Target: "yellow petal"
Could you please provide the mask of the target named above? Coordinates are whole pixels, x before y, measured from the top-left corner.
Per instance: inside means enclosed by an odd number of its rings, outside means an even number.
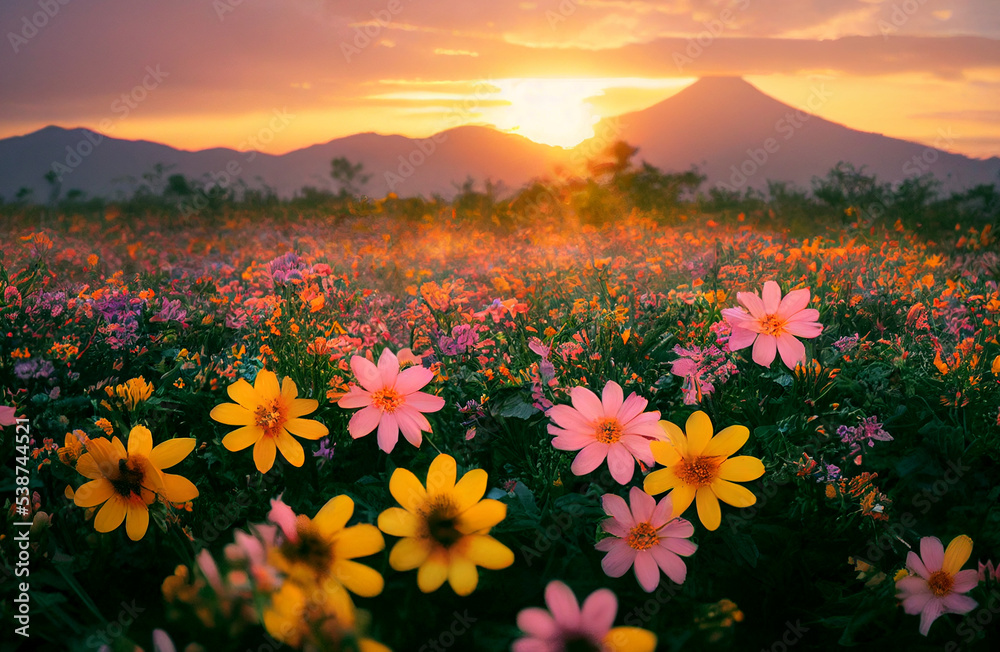
[[[284,399],[290,402],[296,398],[298,392],[297,387],[293,379],[289,377],[285,377],[282,381],[281,386],[281,394]]]
[[[288,433],[284,430],[281,430],[274,439],[277,447],[288,462],[295,467],[301,467],[304,462],[304,450],[301,444]]]
[[[464,556],[477,565],[493,570],[506,568],[514,563],[514,554],[509,548],[490,536],[484,535],[470,535],[463,540]]]
[[[261,370],[258,373],[254,383],[254,388],[261,400],[266,401],[272,400],[279,397],[281,393],[276,374],[268,370]]]
[[[506,515],[506,505],[496,500],[490,499],[485,499],[459,515],[455,522],[456,529],[465,534],[487,530],[504,519]]]
[[[654,652],[657,644],[657,637],[651,632],[644,629],[632,627],[617,627],[610,630],[603,640],[604,644],[612,652]]]
[[[98,512],[94,523],[96,531],[104,533],[109,532],[120,526],[126,515],[126,502],[117,495],[113,495]]]
[[[364,597],[373,597],[381,593],[384,586],[384,581],[381,575],[371,567],[349,560],[339,560],[334,565],[333,571],[335,576],[349,591]]]
[[[650,473],[644,478],[643,487],[644,491],[649,494],[654,496],[679,486],[682,482],[671,469],[666,468],[654,471]]]
[[[422,592],[427,593],[437,590],[444,582],[447,578],[449,573],[449,567],[446,554],[435,554],[428,557],[428,559],[419,567],[417,579],[418,587]]]
[[[413,473],[406,469],[397,468],[390,479],[390,493],[405,510],[412,512],[416,512],[423,506],[427,499],[426,490]]]
[[[359,524],[343,530],[336,539],[336,554],[346,559],[351,559],[375,554],[385,548],[384,538],[378,528],[370,524]]]
[[[241,427],[229,433],[223,438],[222,443],[227,450],[235,452],[242,450],[254,444],[264,436],[264,431],[259,427],[255,425]]]
[[[688,448],[687,443],[687,438],[683,431],[675,424],[668,421],[662,420],[658,422],[665,433],[670,443],[672,443],[678,454],[682,456],[686,456]]]
[[[259,397],[255,390],[246,380],[241,378],[227,388],[227,392],[230,398],[240,406],[252,412],[261,402]],[[230,424],[233,425],[241,425],[239,424]]]
[[[673,517],[677,517],[684,513],[695,499],[696,490],[693,486],[685,484],[680,484],[669,494],[672,498],[673,510]]]
[[[706,413],[702,411],[695,411],[688,419],[685,427],[688,443],[688,450],[687,452],[690,457],[696,457],[702,455],[704,449],[712,438],[713,432],[713,427],[710,419]]]
[[[745,426],[739,425],[734,425],[723,429],[717,434],[711,440],[702,452],[703,456],[715,457],[716,456],[728,457],[732,455],[737,451],[748,441],[750,433],[749,429]]]
[[[161,495],[168,501],[176,503],[183,503],[192,500],[198,496],[199,492],[195,484],[186,478],[180,475],[163,473],[163,475]]]
[[[391,567],[397,571],[406,571],[411,570],[420,566],[426,561],[430,552],[430,546],[423,541],[415,538],[404,538],[397,542],[390,552],[389,561]]]
[[[724,480],[717,479],[709,486],[719,500],[736,507],[743,508],[748,507],[756,503],[757,498],[751,491],[740,485]]]
[[[359,652],[392,652],[391,649],[380,643],[372,639],[364,638],[360,638],[358,641]]]
[[[317,409],[319,404],[317,400],[313,399],[295,398],[297,399],[292,400],[288,409],[288,418],[295,418],[304,416],[313,412]]]
[[[284,425],[285,429],[296,436],[307,439],[314,440],[326,437],[329,433],[327,427],[317,421],[298,418],[293,418],[286,421]]]
[[[473,469],[465,474],[455,485],[452,494],[458,512],[463,512],[468,509],[482,499],[486,491],[488,479],[488,475],[486,471],[481,469]]]
[[[77,459],[76,470],[82,475],[90,479],[95,479],[104,478],[105,476],[98,464],[96,459],[92,453],[85,453]]]
[[[323,535],[330,536],[342,530],[353,514],[355,503],[349,496],[339,495],[330,499],[317,513],[312,522]]]
[[[462,557],[452,558],[448,576],[449,583],[457,595],[466,596],[472,593],[475,589],[478,583],[478,572],[475,564],[471,561]]]
[[[144,506],[130,505],[127,510],[126,529],[127,534],[131,540],[137,541],[143,538],[148,528],[149,516],[148,509]]]
[[[214,407],[209,414],[210,418],[218,422],[228,425],[246,426],[254,423],[255,419],[254,414],[249,410],[241,406],[234,403],[223,403]]]
[[[655,461],[660,464],[667,467],[675,465],[681,460],[681,456],[672,441],[651,441],[650,448]]]
[[[401,508],[394,507],[384,510],[378,517],[378,528],[387,534],[400,537],[412,537],[416,536],[420,521],[416,515]]]
[[[73,497],[75,505],[82,507],[94,507],[108,500],[114,493],[114,487],[107,479],[102,478],[83,484],[75,493]]]
[[[945,551],[942,570],[952,575],[956,574],[960,571],[971,555],[973,544],[971,538],[966,535],[959,535],[950,542]]]
[[[714,492],[707,486],[697,490],[696,495],[697,512],[700,520],[706,529],[713,531],[717,529],[721,522],[721,512],[718,500]]]
[[[450,492],[455,486],[456,475],[457,471],[455,459],[451,456],[446,454],[439,454],[431,463],[428,471],[427,480],[427,492],[432,495]]]
[[[265,436],[258,440],[253,449],[253,457],[255,465],[259,472],[266,473],[272,468],[275,459],[276,451],[276,445],[273,438]]]
[[[148,458],[152,450],[152,435],[149,429],[141,425],[137,425],[131,429],[128,438],[128,455],[137,455]]]
[[[718,473],[718,477],[724,480],[736,482],[745,482],[754,480],[760,477],[764,474],[765,470],[763,463],[757,458],[750,456],[738,456],[726,460],[719,466]]]
[[[149,456],[150,462],[156,467],[160,469],[168,468],[177,464],[193,451],[196,444],[196,438],[186,437],[188,438],[176,438],[165,441],[153,448]]]

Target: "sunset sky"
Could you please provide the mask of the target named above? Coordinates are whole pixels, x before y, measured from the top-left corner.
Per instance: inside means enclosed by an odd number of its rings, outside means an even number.
[[[705,75],[739,75],[783,102],[802,107],[813,86],[823,83],[831,95],[814,113],[854,128],[920,142],[976,157],[1000,156],[1000,3],[996,0],[693,0],[537,0],[533,1],[343,0],[4,0],[0,5],[0,23],[5,41],[0,50],[0,138],[25,134],[50,124],[88,127],[121,138],[153,140],[189,150],[220,146],[280,153],[366,130],[420,137],[465,123],[491,124],[541,142],[570,146],[589,136],[597,118],[648,107]]]

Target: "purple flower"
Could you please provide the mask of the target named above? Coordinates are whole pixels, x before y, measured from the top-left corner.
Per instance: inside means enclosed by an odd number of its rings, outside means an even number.
[[[186,326],[185,320],[187,315],[187,311],[181,307],[181,300],[169,300],[165,298],[162,301],[160,311],[154,316],[150,318],[150,322],[161,322],[176,321]]]
[[[834,342],[833,345],[839,352],[844,353],[852,350],[857,347],[860,338],[857,332],[855,335],[843,337]]]
[[[45,379],[52,375],[55,371],[54,365],[51,361],[40,358],[30,358],[30,359],[17,362],[14,366],[14,371],[15,375],[19,380],[38,379]]]
[[[442,336],[439,340],[439,346],[444,354],[452,356],[466,353],[469,349],[474,348],[479,341],[479,334],[471,325],[463,324],[454,327],[451,332],[451,336]]]
[[[302,272],[305,268],[304,262],[295,252],[289,252],[272,260],[266,266],[272,277],[273,283],[287,283],[294,280],[303,280]]]
[[[335,442],[331,442],[329,437],[321,438],[319,449],[313,453],[313,457],[321,457],[330,460],[334,457]]]
[[[893,439],[882,427],[881,423],[877,422],[877,417],[873,416],[863,420],[857,427],[839,426],[836,432],[843,443],[851,446],[850,455],[860,452],[863,443],[873,448],[875,441],[892,441]]]

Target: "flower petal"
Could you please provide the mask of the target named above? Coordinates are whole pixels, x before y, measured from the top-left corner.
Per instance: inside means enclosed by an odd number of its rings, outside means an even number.
[[[191,437],[177,438],[168,440],[159,444],[152,449],[149,455],[148,459],[156,468],[161,469],[169,468],[177,464],[187,457],[194,449],[197,442],[195,438]]]
[[[609,445],[601,443],[595,441],[581,450],[577,455],[571,465],[571,471],[578,476],[587,474],[593,471],[605,461],[608,453]]]
[[[605,418],[602,402],[593,392],[586,388],[578,385],[570,390],[570,396],[573,407],[583,415],[587,419],[592,422],[601,420]]]
[[[317,400],[304,398],[294,398],[289,405],[287,416],[291,419],[307,415],[313,412],[317,409],[319,404]],[[364,402],[362,405],[368,404]]]
[[[637,551],[629,546],[626,542],[620,539],[607,538],[598,543],[609,541],[606,545],[607,549],[607,553],[601,562],[602,568],[609,577],[617,578],[622,576],[631,568],[635,561]]]
[[[488,475],[486,471],[482,469],[473,469],[466,473],[455,485],[454,490],[451,495],[456,505],[456,512],[462,513],[480,501],[485,494],[487,487],[488,479]]]
[[[427,493],[424,487],[413,473],[403,468],[397,468],[393,473],[390,479],[390,493],[405,510],[416,513],[423,507],[427,500]]]
[[[234,402],[249,411],[253,411],[261,402],[259,397],[252,385],[244,379],[240,378],[235,382],[227,387],[227,393]],[[241,425],[239,424],[229,424],[232,425]]]
[[[449,583],[457,595],[464,596],[471,594],[475,589],[478,583],[478,572],[474,563],[467,559],[460,557],[454,557],[451,561],[448,576]]]
[[[255,425],[249,425],[230,432],[223,438],[222,443],[227,450],[234,452],[240,451],[254,444],[264,436],[264,431],[259,427]]]
[[[717,479],[711,483],[710,488],[720,500],[736,507],[742,508],[751,506],[756,503],[757,499],[755,495],[749,490],[742,486],[725,480]]]
[[[313,525],[325,536],[329,537],[343,529],[354,513],[354,502],[348,495],[338,495],[327,501],[320,509],[312,520]]]
[[[420,521],[415,514],[407,510],[395,507],[391,507],[380,513],[378,519],[378,527],[387,534],[399,537],[415,537],[420,526]]]
[[[391,453],[398,440],[399,431],[397,420],[393,414],[383,413],[379,422],[377,434],[377,440],[379,448],[386,453]]]
[[[112,531],[121,525],[126,518],[127,506],[126,501],[117,495],[113,495],[98,512],[95,518],[94,525],[96,531],[104,533]]]
[[[384,538],[378,528],[370,524],[358,524],[345,529],[340,532],[336,541],[336,549],[337,555],[346,559],[351,559],[368,556],[377,553],[385,548]]]
[[[931,536],[929,537],[923,537],[920,541],[920,556],[927,570],[931,573],[941,570],[944,562],[944,549],[940,540],[936,537]]]
[[[713,457],[717,456],[728,457],[732,455],[742,447],[749,440],[750,432],[746,426],[740,425],[733,425],[723,429],[716,434],[706,446],[701,453],[704,456]]]
[[[397,357],[389,348],[385,348],[379,358],[377,366],[380,378],[384,387],[393,387],[399,372],[399,363]]]
[[[455,486],[457,470],[457,465],[455,460],[452,456],[445,454],[439,454],[432,461],[428,470],[426,487],[428,495],[445,494],[451,492]]]
[[[417,580],[419,589],[424,593],[428,593],[437,590],[445,581],[448,577],[449,573],[449,566],[447,563],[447,558],[440,555],[432,555],[419,567]]]
[[[601,499],[602,506],[605,512],[615,520],[630,529],[635,526],[635,521],[627,503],[623,498],[617,495],[608,493],[603,495]]]
[[[734,326],[728,343],[730,350],[735,351],[745,348],[754,343],[758,335],[756,331],[746,328],[738,326]]]
[[[635,468],[635,460],[625,447],[620,443],[608,445],[607,456],[607,461],[608,467],[613,479],[621,485],[627,485],[631,480],[634,474]]]
[[[378,427],[383,414],[380,410],[372,406],[367,406],[362,409],[353,415],[349,422],[348,427],[349,432],[352,438],[356,439],[369,434]]]
[[[806,362],[805,346],[799,340],[789,333],[784,333],[776,338],[776,343],[777,349],[785,366],[793,370],[797,364]]]
[[[952,575],[957,574],[962,567],[968,560],[971,555],[973,544],[971,538],[965,535],[960,535],[952,539],[944,553],[943,563],[941,569]]]
[[[284,428],[290,433],[303,438],[313,440],[319,439],[329,435],[329,431],[326,426],[319,422],[314,420],[297,418],[288,419],[284,424]]]
[[[497,570],[509,567],[514,563],[514,553],[506,546],[490,536],[484,535],[469,535],[464,541],[465,557],[477,565],[488,569]]]
[[[389,560],[390,565],[394,570],[401,571],[406,571],[411,570],[420,566],[427,560],[430,550],[429,546],[422,541],[415,538],[403,538],[395,544],[390,553]]]
[[[598,589],[589,595],[584,601],[580,611],[581,620],[584,631],[596,637],[603,636],[609,629],[613,623],[617,613],[618,602],[613,592],[608,589]]]
[[[808,306],[810,299],[810,290],[806,288],[788,292],[781,300],[777,309],[774,313],[780,320],[784,321],[789,317],[803,310]]]
[[[602,392],[602,399],[603,414],[607,417],[617,415],[624,402],[624,396],[623,391],[620,385],[613,381],[609,381],[605,386]]]
[[[434,374],[431,370],[421,366],[412,366],[400,372],[396,378],[395,383],[395,390],[401,394],[406,395],[414,393],[421,389],[431,382],[434,378]]]
[[[609,652],[654,652],[657,644],[657,638],[655,634],[647,630],[634,627],[617,627],[612,629],[604,636],[603,641]]]
[[[754,480],[760,477],[764,474],[765,470],[763,463],[757,458],[750,456],[739,456],[726,459],[719,467],[717,476],[723,480],[735,482],[746,482]]]
[[[174,503],[185,503],[199,496],[199,491],[194,483],[182,476],[175,474],[170,474],[164,473],[162,479],[162,496],[167,500]]]
[[[753,346],[752,358],[755,363],[768,368],[772,363],[776,354],[776,338],[771,335],[759,334]]]
[[[423,392],[418,391],[405,396],[404,405],[423,413],[428,413],[440,411],[444,407],[445,403],[444,399],[438,396]]]
[[[272,468],[276,454],[276,446],[274,438],[265,436],[258,440],[253,449],[253,457],[255,465],[259,472],[266,473]]]
[[[254,387],[259,397],[263,400],[270,400],[278,397],[281,393],[281,391],[276,374],[268,370],[264,369],[259,371],[254,383]]]
[[[361,356],[354,355],[351,360],[350,365],[355,376],[362,387],[369,392],[374,392],[383,387],[380,375],[377,368],[372,362]]]
[[[127,510],[126,531],[129,538],[134,541],[141,540],[147,531],[149,520],[149,515],[148,510],[145,505],[141,506],[130,504]]]
[[[713,432],[713,425],[708,415],[704,412],[699,410],[690,415],[685,425],[688,443],[688,450],[687,454],[692,458],[702,455],[705,448],[712,438]]]
[[[765,282],[762,292],[762,301],[764,310],[766,314],[771,315],[775,314],[779,307],[781,300],[781,293],[780,286],[775,282],[770,280]]]
[[[686,578],[686,566],[682,559],[673,551],[663,545],[658,545],[650,549],[650,552],[657,565],[670,580],[677,584],[683,584]],[[678,542],[683,540],[673,540],[671,541]],[[694,545],[687,541],[688,545]]]
[[[73,497],[74,503],[80,507],[94,507],[103,503],[112,497],[115,493],[113,485],[107,479],[101,478],[86,483],[77,489]]]
[[[562,629],[572,629],[578,627],[581,621],[579,605],[573,591],[561,581],[555,580],[548,583],[544,593],[546,603],[557,625]]]
[[[333,567],[333,574],[341,584],[350,591],[362,597],[373,597],[381,593],[384,587],[384,581],[381,575],[377,571],[370,567],[360,563],[346,559],[336,561]]]
[[[239,405],[232,403],[223,403],[214,407],[209,414],[210,418],[218,422],[228,425],[247,426],[254,423],[255,420],[254,415],[251,411]]]
[[[141,425],[137,425],[132,428],[128,437],[128,455],[137,455],[148,458],[152,450],[152,435],[149,429]]]
[[[455,528],[464,534],[469,534],[487,530],[494,526],[505,518],[507,508],[505,504],[493,499],[484,499],[458,516],[455,521]]]
[[[717,529],[721,522],[721,512],[718,500],[713,490],[708,487],[704,487],[696,491],[696,498],[697,512],[700,520],[707,529],[713,531]]]

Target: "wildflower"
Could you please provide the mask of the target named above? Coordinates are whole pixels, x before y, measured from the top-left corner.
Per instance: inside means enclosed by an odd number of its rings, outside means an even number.
[[[66,434],[64,444],[57,452],[58,459],[64,464],[71,467],[75,465],[78,459],[84,452],[84,448],[90,441],[84,431],[80,430],[76,430]]]
[[[566,650],[591,650],[595,652],[651,652],[656,648],[657,637],[650,631],[633,627],[612,627],[617,612],[618,604],[614,593],[607,589],[599,589],[588,596],[581,608],[572,590],[565,584],[559,581],[551,581],[545,589],[545,602],[549,609],[529,608],[520,611],[517,617],[517,625],[525,635],[513,643],[512,652],[562,652]]]
[[[591,391],[584,387],[575,387],[570,390],[572,405],[556,405],[549,410],[548,415],[554,423],[548,426],[548,433],[556,437],[551,441],[554,448],[567,451],[580,450],[570,468],[575,475],[584,475],[591,472],[606,460],[612,477],[621,484],[627,484],[633,477],[636,459],[650,467],[653,463],[653,456],[650,450],[650,441],[663,438],[663,434],[657,424],[660,415],[658,411],[644,412],[648,402],[633,392],[624,400],[622,388],[613,380],[605,385],[600,399]]]
[[[351,367],[361,387],[354,386],[337,402],[340,408],[363,408],[353,415],[348,426],[352,438],[360,438],[378,428],[377,436],[379,448],[388,454],[395,446],[400,432],[412,445],[419,447],[422,441],[422,431],[433,432],[424,414],[441,410],[445,403],[444,399],[418,390],[432,381],[434,375],[432,371],[422,366],[413,366],[401,371],[398,358],[387,347],[380,356],[377,367],[365,358],[354,355],[351,360]]]
[[[756,504],[756,496],[746,488],[734,483],[754,480],[762,476],[765,469],[760,459],[750,456],[730,457],[749,440],[749,429],[741,425],[728,426],[713,437],[713,426],[707,414],[698,410],[687,419],[685,435],[675,423],[660,421],[669,441],[653,442],[650,446],[655,460],[667,468],[654,471],[645,477],[644,488],[652,496],[672,489],[673,517],[679,516],[696,500],[699,519],[708,530],[716,530],[721,522],[719,500],[740,508]]]
[[[276,454],[279,449],[284,457],[292,466],[301,467],[304,461],[304,451],[301,444],[291,435],[313,440],[328,436],[329,430],[317,421],[300,418],[315,411],[319,403],[314,399],[297,398],[297,387],[291,378],[285,377],[279,387],[276,373],[266,370],[260,370],[252,387],[245,379],[240,379],[228,387],[227,392],[236,403],[223,403],[214,407],[209,416],[214,420],[227,425],[242,426],[225,436],[222,442],[226,449],[235,452],[253,445],[253,459],[259,472],[266,473],[272,468]]]
[[[12,406],[0,406],[0,430],[4,426],[9,426],[17,424],[16,409]]]
[[[270,604],[264,609],[262,620],[267,631],[276,639],[294,648],[331,650],[356,649],[362,652],[389,652],[388,648],[373,640],[358,635],[358,619],[357,612],[343,588],[334,588],[310,594],[294,583],[285,583],[271,598]]]
[[[313,457],[321,457],[327,460],[333,459],[336,443],[331,441],[329,437],[320,440],[320,445],[317,451],[313,453]]]
[[[788,369],[794,369],[797,363],[806,361],[805,348],[797,338],[816,338],[822,331],[822,325],[817,322],[820,313],[815,309],[805,308],[809,304],[810,292],[807,288],[791,291],[782,300],[780,288],[775,281],[767,281],[764,285],[762,295],[741,292],[737,293],[737,300],[742,307],[724,309],[721,314],[732,327],[732,335],[727,343],[732,350],[740,350],[753,344],[752,359],[757,363],[766,367],[771,365],[777,352]]]
[[[268,519],[278,526],[282,535],[271,552],[275,567],[304,589],[329,588],[328,580],[333,580],[357,595],[372,597],[381,593],[384,585],[383,578],[377,571],[353,560],[382,551],[385,546],[381,532],[372,524],[360,524],[345,528],[354,511],[354,502],[350,497],[341,495],[330,499],[312,519],[304,515],[296,515],[280,498],[272,500]]]
[[[95,426],[99,428],[104,431],[106,435],[111,436],[113,433],[113,426],[109,420],[105,418],[101,418],[95,421]]]
[[[187,314],[187,310],[183,309],[180,300],[170,300],[162,297],[160,311],[148,320],[151,322],[163,322],[176,321],[187,327],[185,321]]]
[[[390,479],[390,491],[402,508],[390,507],[379,515],[378,526],[385,533],[403,538],[395,544],[390,554],[389,563],[397,572],[418,568],[417,583],[421,591],[427,593],[437,590],[446,579],[457,594],[464,596],[474,591],[478,583],[477,566],[495,570],[509,567],[514,561],[513,552],[488,534],[490,529],[506,517],[506,506],[495,499],[482,499],[487,487],[487,473],[480,469],[471,470],[456,483],[456,461],[450,456],[442,453],[433,460],[428,471],[426,489],[411,471],[401,468],[396,469]]]
[[[736,365],[728,359],[725,352],[714,345],[702,350],[695,346],[686,349],[678,345],[674,347],[674,351],[679,357],[671,363],[671,374],[684,377],[684,404],[689,405],[700,403],[703,398],[712,394],[716,390],[714,382],[723,383],[738,371]]]
[[[140,377],[131,379],[122,384],[117,385],[113,387],[109,386],[105,387],[105,391],[109,398],[114,399],[126,410],[131,411],[151,397],[154,387],[141,376]],[[107,401],[102,401],[102,405],[111,410],[111,407]]]
[[[833,343],[833,345],[839,352],[844,353],[851,351],[858,346],[860,338],[859,334],[854,334],[854,335],[842,337]]]
[[[148,507],[158,498],[174,503],[181,503],[191,500],[200,494],[194,484],[180,475],[162,473],[164,469],[179,464],[194,448],[196,440],[192,438],[174,438],[153,447],[151,431],[143,425],[132,427],[128,437],[128,451],[116,436],[110,441],[103,438],[90,440],[87,444],[87,452],[77,460],[76,470],[91,480],[75,491],[74,502],[79,507],[94,507],[103,504],[94,521],[95,529],[103,533],[116,529],[125,520],[128,537],[135,541],[141,539],[147,530],[149,518]]]
[[[979,604],[966,594],[978,584],[978,572],[972,569],[960,570],[970,556],[972,549],[972,541],[968,536],[959,535],[950,542],[946,551],[938,537],[925,537],[920,540],[920,555],[913,551],[908,553],[906,565],[911,574],[896,581],[898,591],[897,596],[901,600],[905,613],[912,615],[921,614],[920,633],[926,636],[934,620],[945,613],[964,614],[973,610]]]
[[[839,426],[836,432],[842,442],[851,446],[850,455],[858,453],[861,449],[861,444],[866,444],[870,447],[874,447],[874,441],[894,441],[890,434],[883,430],[881,423],[877,422],[876,416],[872,416],[864,420],[857,427]]]
[[[686,566],[679,556],[691,556],[697,549],[697,545],[688,540],[695,530],[688,520],[672,518],[672,496],[668,495],[658,502],[636,486],[629,493],[630,504],[615,494],[605,494],[602,498],[602,506],[610,518],[602,521],[602,529],[613,536],[599,540],[595,547],[608,553],[602,561],[602,568],[609,577],[620,577],[632,567],[637,579],[645,592],[653,592],[659,584],[661,569],[675,584],[682,584],[686,577]]]
[[[479,333],[472,325],[466,324],[462,324],[454,327],[451,332],[451,336],[443,336],[439,338],[439,346],[445,355],[453,356],[463,354],[469,350],[475,348],[479,342]]]

